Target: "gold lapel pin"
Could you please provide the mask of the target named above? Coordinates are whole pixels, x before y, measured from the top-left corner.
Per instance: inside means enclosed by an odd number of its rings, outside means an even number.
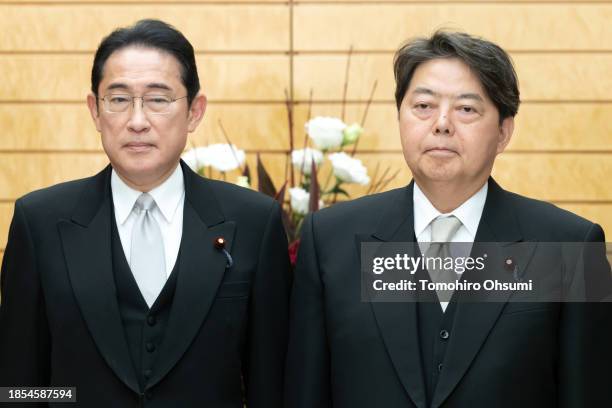
[[[512,272],[514,280],[519,282],[523,281],[522,276],[519,276],[519,271],[518,264],[510,257],[509,257],[505,259],[504,264],[505,269],[509,272]]]
[[[214,239],[214,244],[215,248],[219,250],[223,253],[227,260],[227,268],[231,268],[232,267],[234,262],[232,257],[226,249],[225,250],[226,240],[222,237],[218,237]]]
[[[214,244],[217,249],[224,249],[226,241],[225,240],[223,237],[218,237],[214,240]]]

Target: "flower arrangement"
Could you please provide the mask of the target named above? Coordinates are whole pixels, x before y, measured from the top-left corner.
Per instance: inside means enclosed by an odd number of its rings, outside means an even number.
[[[295,263],[302,223],[308,213],[333,204],[341,197],[346,199],[350,198],[345,185],[354,184],[364,186],[368,185],[367,194],[384,189],[397,173],[388,176],[388,167],[380,176],[378,164],[372,177],[368,174],[368,170],[359,159],[355,157],[359,140],[365,132],[363,128],[376,86],[375,80],[360,123],[345,124],[344,117],[350,60],[352,47],[348,57],[342,106],[342,118],[321,116],[311,118],[312,91],[310,97],[308,120],[305,124],[305,136],[302,149],[294,149],[293,120],[293,105],[285,90],[287,111],[289,122],[289,149],[287,156],[294,171],[290,171],[288,179],[277,189],[258,154],[257,169],[258,190],[276,199],[284,207],[283,220],[290,244],[289,251],[292,263]],[[227,172],[239,170],[241,175],[237,177],[236,184],[251,189],[252,181],[249,166],[245,162],[245,152],[232,144],[221,123],[219,124],[227,143],[210,145],[202,147],[194,147],[183,155],[183,160],[202,176],[211,177],[214,168],[225,181]],[[326,175],[323,169],[323,165],[329,161],[330,166]]]

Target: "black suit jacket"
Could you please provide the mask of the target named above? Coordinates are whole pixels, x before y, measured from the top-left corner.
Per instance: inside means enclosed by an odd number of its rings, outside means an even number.
[[[287,335],[290,280],[287,247],[279,204],[260,194],[231,184],[201,178],[181,162],[185,185],[185,197],[180,266],[174,299],[153,377],[144,395],[139,395],[138,380],[131,361],[119,313],[111,261],[111,217],[110,166],[93,177],[66,183],[31,193],[17,200],[2,267],[2,303],[0,307],[0,386],[77,386],[78,407],[136,407],[144,400],[149,407],[242,407],[243,395],[249,407],[279,407],[282,403],[282,387]],[[232,268],[226,268],[226,256],[214,246],[214,238],[223,236],[234,261]]]
[[[426,394],[420,359],[416,302],[361,302],[359,247],[361,242],[414,242],[413,211],[413,183],[408,187],[366,197],[319,211],[305,221],[293,286],[286,386],[286,408],[427,407]],[[562,407],[578,408],[612,406],[612,393],[609,386],[609,372],[612,366],[612,303],[509,303],[507,299],[493,303],[458,303],[441,373],[430,406],[435,407],[531,408]],[[510,243],[499,250],[499,260],[518,243],[528,241],[566,242],[605,241],[601,227],[549,204],[504,191],[490,178],[487,198],[475,241]],[[610,273],[602,243],[591,261]]]

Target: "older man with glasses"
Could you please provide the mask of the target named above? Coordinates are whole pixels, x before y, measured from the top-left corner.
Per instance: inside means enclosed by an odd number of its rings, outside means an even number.
[[[189,133],[195,130],[203,117],[207,100],[200,91],[193,47],[179,31],[161,21],[144,20],[131,27],[116,30],[103,40],[95,55],[91,78],[92,90],[86,101],[111,165],[93,177],[61,184],[28,194],[17,200],[2,268],[2,303],[0,307],[0,387],[76,387],[76,407],[242,407],[280,407],[288,321],[289,269],[287,245],[278,204],[264,195],[229,184],[201,178],[179,160]]]

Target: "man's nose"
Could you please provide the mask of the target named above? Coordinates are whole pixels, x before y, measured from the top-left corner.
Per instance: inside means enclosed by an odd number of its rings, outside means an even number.
[[[449,118],[450,114],[449,109],[450,108],[442,107],[439,114],[437,119],[434,125],[433,132],[436,135],[451,135],[455,132],[452,124]]]
[[[140,133],[149,129],[150,125],[147,116],[144,111],[144,106],[142,98],[133,98],[133,104],[129,122],[128,121],[128,126],[130,130]]]

